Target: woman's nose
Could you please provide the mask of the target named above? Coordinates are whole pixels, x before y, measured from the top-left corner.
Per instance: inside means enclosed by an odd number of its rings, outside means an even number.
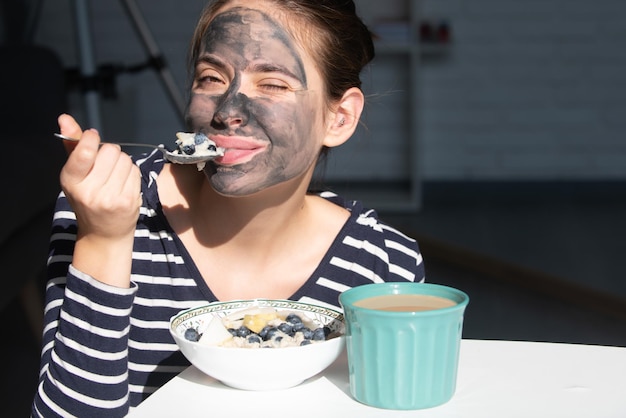
[[[247,124],[249,117],[249,112],[248,107],[249,99],[245,94],[237,92],[230,94],[226,94],[220,102],[213,117],[213,123],[217,129],[226,129]]]

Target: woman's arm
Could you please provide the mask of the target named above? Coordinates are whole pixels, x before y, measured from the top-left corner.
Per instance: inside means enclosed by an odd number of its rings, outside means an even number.
[[[82,138],[70,151],[68,159],[61,172],[60,179],[61,186],[76,216],[78,228],[73,258],[74,267],[107,285],[129,288],[134,233],[141,203],[141,185],[139,168],[132,162],[131,158],[116,145],[101,144],[99,134],[93,130],[82,132],[75,120],[68,115],[62,115],[59,119],[59,124],[62,134]]]
[[[33,416],[88,416],[93,417],[102,416],[113,417],[126,415],[128,410],[128,335],[131,309],[136,288],[121,288],[104,284],[77,269],[71,264],[77,229],[74,214],[65,197],[61,195],[58,200],[53,223],[48,270],[49,281],[47,286],[44,331],[39,384],[33,404]]]
[[[135,290],[130,281],[134,235],[141,204],[141,185],[139,169],[117,145],[101,145],[98,133],[92,130],[83,132],[74,119],[67,114],[59,117],[60,133],[82,139],[74,146],[68,146],[69,157],[61,172],[60,181],[63,193],[58,200],[54,217],[48,268],[49,281],[46,292],[46,306],[44,316],[44,338],[40,374],[40,382],[33,406],[33,416],[124,416],[128,410],[128,341],[131,309]]]

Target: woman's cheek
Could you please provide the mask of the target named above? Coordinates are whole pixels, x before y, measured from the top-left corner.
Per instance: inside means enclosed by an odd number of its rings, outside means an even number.
[[[215,103],[215,99],[210,96],[199,94],[192,94],[189,105],[187,115],[187,121],[191,128],[196,129],[202,126],[207,126],[212,121],[216,106]]]

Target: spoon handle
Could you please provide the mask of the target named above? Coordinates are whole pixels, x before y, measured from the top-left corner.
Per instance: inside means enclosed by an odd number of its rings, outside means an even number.
[[[117,142],[109,142],[101,141],[102,145],[107,143],[112,144],[116,144],[122,146],[149,147],[147,148],[162,149],[158,146],[153,144],[139,143]],[[79,139],[66,136],[58,133],[54,133],[54,136],[61,139],[76,142],[80,141],[79,140]]]
[[[122,146],[126,146],[147,147],[157,149],[162,153],[164,159],[170,162],[180,164],[198,164],[198,169],[201,170],[206,162],[214,159],[224,154],[224,149],[220,148],[214,154],[204,155],[187,155],[169,150],[162,144],[157,145],[141,143],[108,142],[100,142],[105,143],[116,144]],[[57,133],[54,133],[54,136],[60,139],[76,142],[80,140]]]

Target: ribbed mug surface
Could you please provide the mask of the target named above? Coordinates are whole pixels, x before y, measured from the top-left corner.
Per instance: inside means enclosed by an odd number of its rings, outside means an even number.
[[[416,283],[383,283],[356,287],[341,294],[340,299],[346,319],[346,344],[348,355],[351,394],[356,400],[371,406],[388,409],[422,409],[440,405],[450,400],[456,389],[457,370],[464,311],[469,300],[468,296],[460,290],[440,285]],[[398,294],[422,294],[444,297],[457,303],[452,307],[416,312],[392,312],[355,306],[354,302],[377,295]]]

